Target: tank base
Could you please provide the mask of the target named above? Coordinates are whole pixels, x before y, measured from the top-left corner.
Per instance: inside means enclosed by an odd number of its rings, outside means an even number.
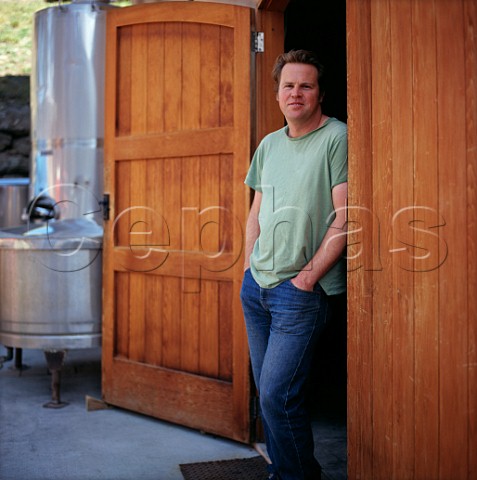
[[[101,333],[92,334],[50,335],[31,335],[20,333],[10,333],[0,332],[0,344],[9,347],[28,349],[55,350],[64,350],[90,348],[101,347]]]

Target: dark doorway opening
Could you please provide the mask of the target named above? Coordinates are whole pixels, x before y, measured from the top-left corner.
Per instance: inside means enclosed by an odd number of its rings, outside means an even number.
[[[326,114],[337,118],[345,123],[347,119],[346,46],[346,0],[291,0],[285,12],[285,51],[293,49],[306,49],[314,51],[318,56],[325,67],[327,82],[323,108]]]
[[[317,349],[314,368],[310,383],[309,402],[313,417],[317,456],[328,479],[338,480],[347,478],[346,466],[347,452],[346,438],[347,374],[347,319],[346,294],[331,297],[331,314]],[[307,49],[315,52],[325,68],[326,88],[323,104],[324,113],[347,123],[347,83],[346,60],[346,0],[291,0],[285,12],[285,52],[294,49]]]

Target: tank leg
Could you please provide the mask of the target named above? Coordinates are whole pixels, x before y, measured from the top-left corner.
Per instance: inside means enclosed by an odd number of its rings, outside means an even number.
[[[46,408],[61,408],[69,404],[60,400],[60,394],[61,372],[66,351],[62,350],[53,350],[51,351],[44,351],[48,367],[51,373],[52,381],[51,380],[52,397],[51,401],[43,405]]]
[[[7,355],[1,356],[0,357],[0,369],[3,368],[3,363],[6,362],[7,362],[13,359],[13,354],[14,350],[13,347],[11,347],[5,346],[5,347],[7,351]]]
[[[22,363],[23,355],[23,353],[22,348],[15,348],[15,358],[14,365],[10,368],[13,370],[21,371],[29,369],[30,367]]]
[[[16,348],[15,351],[15,368],[19,370],[21,370],[23,369],[22,358],[22,349],[20,348]]]

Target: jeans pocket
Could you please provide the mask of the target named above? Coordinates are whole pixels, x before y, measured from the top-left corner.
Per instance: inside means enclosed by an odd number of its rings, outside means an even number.
[[[288,279],[285,283],[289,285],[291,288],[297,292],[307,295],[314,295],[322,293],[322,289],[318,282],[314,285],[314,287],[312,291],[306,290],[301,289],[294,284],[293,285],[292,279]]]

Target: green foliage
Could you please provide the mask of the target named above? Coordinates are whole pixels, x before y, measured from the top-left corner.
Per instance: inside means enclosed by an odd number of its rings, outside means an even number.
[[[48,3],[44,0],[0,0],[0,77],[8,75],[29,75],[31,71],[31,56],[34,13],[50,6],[54,6],[58,4],[57,2]],[[129,0],[125,0],[112,3],[118,6],[127,6],[133,3]]]
[[[45,7],[45,0],[0,0],[0,76],[11,75],[24,75],[30,73],[31,65],[31,52],[32,38],[33,18],[34,12]]]

